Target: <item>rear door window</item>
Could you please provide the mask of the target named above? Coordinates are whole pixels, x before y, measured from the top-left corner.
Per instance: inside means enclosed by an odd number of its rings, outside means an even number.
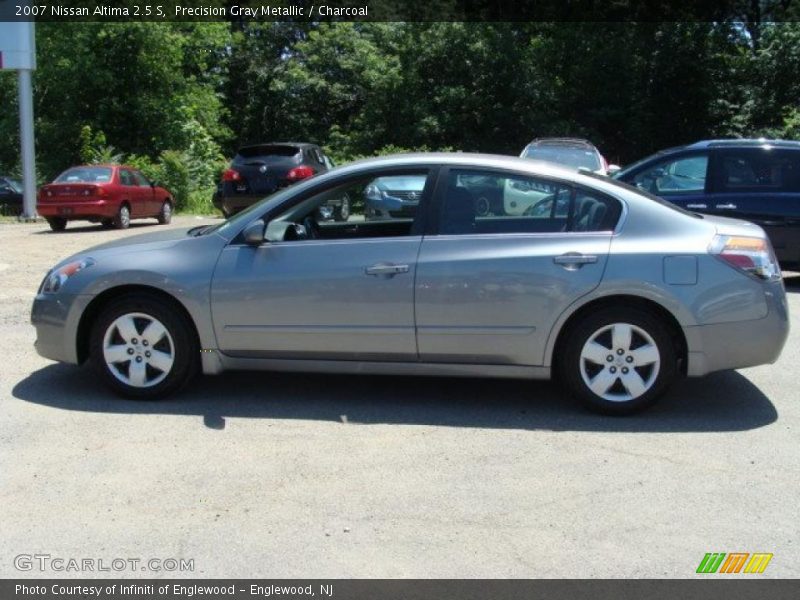
[[[618,201],[593,191],[542,178],[520,175],[507,175],[486,171],[451,169],[448,175],[439,220],[439,232],[446,235],[548,233],[575,231],[584,232],[613,231],[621,213],[621,207]],[[492,206],[497,206],[499,210],[482,210],[481,199],[494,197],[498,199],[492,201]]]
[[[120,181],[121,185],[128,186],[135,186],[136,184],[133,176],[131,172],[123,168],[120,172]]]
[[[716,191],[733,193],[740,192],[800,192],[800,152],[760,149],[724,150],[719,152],[717,186]]]

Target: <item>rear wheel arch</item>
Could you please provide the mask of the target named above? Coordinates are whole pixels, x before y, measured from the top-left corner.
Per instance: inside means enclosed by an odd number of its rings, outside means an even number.
[[[662,305],[655,301],[641,296],[633,295],[618,294],[599,298],[582,305],[569,315],[558,331],[555,341],[545,359],[555,371],[558,357],[563,354],[564,347],[571,330],[587,316],[601,309],[608,308],[631,308],[646,312],[659,319],[669,330],[679,364],[679,370],[681,374],[686,374],[688,351],[688,344],[682,328],[674,314]]]
[[[201,348],[197,326],[188,309],[174,296],[158,288],[144,285],[124,285],[111,288],[97,295],[86,308],[81,316],[77,330],[76,338],[78,363],[82,364],[89,358],[92,327],[105,308],[113,301],[135,293],[148,295],[171,306],[182,315],[190,326],[197,345]]]

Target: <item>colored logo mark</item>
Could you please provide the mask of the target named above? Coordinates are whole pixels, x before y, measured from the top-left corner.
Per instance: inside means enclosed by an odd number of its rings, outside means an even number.
[[[763,573],[774,555],[770,553],[706,553],[696,570],[697,573],[708,574],[719,573],[730,574],[745,573],[750,574]]]

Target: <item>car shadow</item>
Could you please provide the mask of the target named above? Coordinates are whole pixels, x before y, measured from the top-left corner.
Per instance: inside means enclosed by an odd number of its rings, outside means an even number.
[[[68,225],[64,230],[56,232],[49,229],[44,229],[35,232],[35,235],[62,235],[74,233],[92,233],[113,231],[113,228],[107,228],[98,223],[90,223],[80,226],[72,226]],[[158,225],[157,221],[154,219],[141,222],[131,222],[129,226],[128,230],[133,230],[145,227]]]
[[[784,282],[787,293],[800,293],[800,273],[784,273]]]
[[[238,372],[200,378],[178,395],[162,401],[146,402],[121,399],[113,395],[94,378],[88,369],[56,363],[37,371],[15,385],[13,395],[18,399],[62,410],[117,414],[157,414],[201,417],[206,428],[224,430],[226,418],[294,419],[339,422],[355,425],[386,424],[432,425],[450,427],[564,431],[670,432],[739,431],[762,427],[777,420],[777,412],[771,401],[745,377],[734,371],[716,373],[701,379],[679,380],[656,406],[641,414],[624,418],[599,416],[585,410],[552,382],[499,379],[451,379],[424,377],[360,376],[258,372]]]

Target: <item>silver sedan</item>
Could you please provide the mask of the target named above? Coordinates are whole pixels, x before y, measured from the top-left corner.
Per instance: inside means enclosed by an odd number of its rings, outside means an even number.
[[[462,154],[396,155],[353,163],[278,192],[219,225],[147,234],[92,248],[62,261],[47,274],[34,301],[32,319],[37,331],[36,349],[43,357],[74,364],[88,362],[112,389],[130,398],[157,398],[175,392],[200,371],[208,375],[234,369],[531,378],[557,377],[570,392],[594,410],[626,414],[652,404],[675,378],[775,362],[789,332],[784,286],[773,252],[761,228],[747,222],[688,213],[634,188],[601,177],[510,157]],[[367,219],[369,185],[379,177],[415,177],[423,184],[416,209],[384,220]],[[345,193],[350,200],[349,220],[318,222],[319,207]],[[489,188],[503,201],[496,205],[536,209],[478,212],[475,200]]]

